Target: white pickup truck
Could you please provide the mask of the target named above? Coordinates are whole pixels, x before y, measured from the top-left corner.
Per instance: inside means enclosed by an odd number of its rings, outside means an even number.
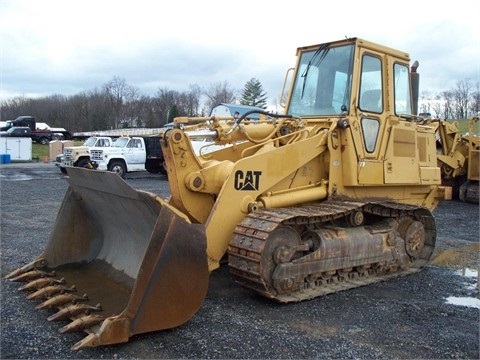
[[[90,163],[90,149],[95,148],[99,148],[110,147],[113,142],[111,137],[96,136],[92,136],[85,141],[81,146],[76,146],[66,147],[63,149],[63,153],[56,157],[55,165],[60,169],[62,173],[66,173],[65,166],[85,167],[89,167]]]
[[[164,160],[163,153],[160,146],[160,137],[155,136],[149,137],[121,137],[115,140],[110,148],[92,148],[90,151],[90,158],[94,167],[99,170],[106,170],[115,172],[125,179],[126,173],[140,171],[147,171],[151,173],[161,173],[166,174],[164,166]]]

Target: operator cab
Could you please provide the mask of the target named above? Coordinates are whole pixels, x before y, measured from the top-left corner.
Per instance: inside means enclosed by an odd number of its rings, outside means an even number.
[[[386,80],[387,63],[381,52],[368,46],[362,47],[365,42],[359,39],[351,39],[342,41],[301,48],[297,50],[298,59],[296,77],[291,88],[291,94],[286,113],[289,115],[306,117],[311,116],[338,116],[349,113],[355,109],[367,114],[383,114],[388,107],[384,97],[388,90],[384,87],[389,85]],[[393,64],[394,96],[393,104],[395,114],[399,116],[412,115],[412,110],[409,73],[408,64],[396,62]]]

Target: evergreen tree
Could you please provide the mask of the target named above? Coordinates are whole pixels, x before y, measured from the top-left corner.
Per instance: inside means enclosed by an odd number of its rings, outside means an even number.
[[[171,106],[169,111],[168,112],[167,121],[168,123],[173,122],[173,119],[178,116],[179,116],[179,112],[178,108],[175,104]]]
[[[245,105],[258,107],[263,109],[267,109],[267,95],[264,91],[262,85],[259,80],[255,78],[251,78],[245,85],[241,95],[240,104]]]

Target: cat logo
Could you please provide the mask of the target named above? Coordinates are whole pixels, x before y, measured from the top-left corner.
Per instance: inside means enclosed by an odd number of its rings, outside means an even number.
[[[237,170],[235,173],[234,182],[234,186],[235,190],[248,191],[257,191],[259,188],[259,184],[260,176],[262,172],[260,171],[248,171],[244,172],[241,170]]]

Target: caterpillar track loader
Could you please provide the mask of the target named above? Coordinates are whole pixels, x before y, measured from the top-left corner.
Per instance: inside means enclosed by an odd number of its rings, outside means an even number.
[[[480,146],[479,117],[475,116],[469,119],[469,126],[468,133],[464,135],[461,134],[456,121],[452,122],[436,119],[431,121],[438,124],[437,137],[437,144],[438,160],[442,175],[442,184],[453,188],[454,197],[462,201],[479,205],[479,182],[480,178],[479,163]]]
[[[415,111],[418,85],[417,62],[410,69],[409,54],[357,38],[297,48],[297,63],[286,77],[283,115],[261,112],[261,120],[247,120],[248,112],[239,117],[177,118],[178,127],[167,131],[159,140],[164,153],[171,193],[169,200],[155,194],[133,189],[115,173],[67,167],[69,186],[45,250],[36,259],[6,276],[8,280],[24,282],[20,289],[29,292],[28,297],[38,301],[37,308],[50,310],[49,320],[69,321],[60,332],[83,331],[87,335],[73,346],[73,350],[128,341],[131,335],[176,327],[185,323],[200,309],[207,292],[210,273],[220,266],[228,266],[234,279],[242,286],[277,302],[297,302],[415,272],[427,264],[435,247],[436,227],[432,212],[442,197],[441,174],[437,163],[435,127],[416,123]],[[225,146],[214,151],[196,154],[181,124],[203,124],[212,144]]]
[[[459,186],[459,199],[464,202],[479,204],[480,200],[479,192],[480,170],[480,136],[479,127],[478,127],[480,118],[477,116],[469,118],[469,132],[461,138],[467,145],[468,150],[467,153],[466,180]]]

